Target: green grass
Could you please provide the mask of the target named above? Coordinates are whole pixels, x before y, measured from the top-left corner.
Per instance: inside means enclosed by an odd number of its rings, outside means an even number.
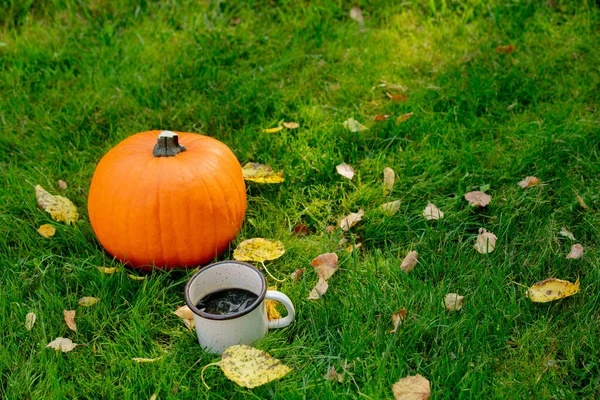
[[[300,4],[290,1],[224,2],[125,0],[45,0],[36,2],[0,0],[0,198],[0,327],[0,397],[8,399],[119,398],[227,399],[236,398],[392,398],[391,386],[400,378],[418,373],[431,380],[432,398],[565,399],[600,398],[600,127],[600,10],[590,1],[514,1],[445,0],[359,3],[365,17],[364,30],[349,18],[350,3],[325,1]],[[227,380],[216,367],[204,374],[213,390],[207,391],[200,380],[200,367],[219,358],[203,352],[172,311],[183,304],[183,288],[191,272],[153,273],[144,281],[131,281],[126,274],[99,275],[96,265],[118,266],[96,241],[87,217],[87,194],[94,167],[105,152],[129,135],[154,128],[205,133],[225,142],[242,162],[262,162],[286,173],[285,184],[268,186],[248,183],[248,209],[244,226],[231,248],[246,238],[263,237],[283,241],[286,255],[267,264],[279,277],[307,267],[302,280],[278,285],[296,304],[297,318],[292,327],[273,331],[257,345],[295,370],[282,380],[248,391]],[[307,263],[320,253],[339,250],[340,233],[326,234],[324,228],[361,207],[367,215],[346,237],[363,245],[357,253],[340,250],[341,269],[330,280],[330,289],[320,301],[306,300],[317,278]],[[59,178],[70,184],[66,194],[79,208],[81,219],[73,227],[57,223],[35,205],[35,183],[57,194]],[[549,277],[582,281],[579,295],[548,304],[533,304],[524,295],[525,287]],[[461,196],[486,184],[494,200],[486,210],[474,211]],[[480,226],[498,235],[495,252],[482,256],[472,248]],[[584,259],[565,260],[572,242],[557,233],[565,225],[586,249]],[[458,313],[445,312],[440,303],[448,291],[466,295],[464,308]],[[85,345],[62,355],[44,346],[59,335]],[[382,171],[387,165],[396,171],[396,186],[387,197],[382,196]],[[412,248],[420,253],[420,264],[408,275],[399,270],[402,259]],[[382,83],[405,86],[408,102],[390,102]],[[426,221],[420,214],[430,200],[447,214],[442,221]],[[380,203],[402,198],[400,212],[391,218],[378,211]],[[404,307],[408,312],[403,328],[391,335],[391,314]],[[270,134],[262,132],[282,120],[300,122],[301,128]],[[78,333],[68,331],[62,316],[63,309],[77,309]],[[343,161],[354,166],[357,173],[352,182],[335,174],[335,166]],[[351,134],[341,124],[351,116],[369,127],[367,131]],[[515,183],[529,174],[541,178],[543,186],[522,190]],[[322,378],[330,366],[346,371],[343,385]],[[44,240],[35,230],[47,222],[58,228],[55,237]],[[97,296],[103,300],[91,308],[76,307],[82,296]],[[24,330],[25,314],[35,312],[39,320],[31,331]],[[293,227],[302,222],[312,230],[306,238],[293,235]],[[156,363],[136,364],[131,357],[161,357]],[[414,111],[414,118],[396,126],[394,117]],[[496,46],[515,44],[513,54],[497,54]],[[389,121],[373,122],[376,114],[393,114]],[[590,209],[580,209],[575,194],[581,195]],[[232,249],[219,258],[232,258]]]

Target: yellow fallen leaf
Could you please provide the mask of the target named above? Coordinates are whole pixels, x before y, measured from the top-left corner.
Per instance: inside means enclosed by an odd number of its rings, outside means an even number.
[[[283,126],[280,126],[272,128],[264,129],[263,132],[268,133],[275,133],[281,131],[283,128]]]
[[[269,299],[268,298],[265,302],[267,313],[268,320],[273,320],[282,318],[282,316],[276,308],[278,303],[277,301]],[[272,286],[267,288],[267,290],[277,290],[277,286]]]
[[[324,280],[328,280],[337,270],[338,266],[338,257],[336,253],[325,253],[320,255],[313,259],[310,263],[314,268],[317,273],[318,277]]]
[[[335,368],[336,367],[332,366],[330,368],[324,376],[324,379],[331,381],[336,381],[341,384],[342,382],[343,384],[343,375],[336,372]]]
[[[465,194],[464,196],[471,206],[480,207],[486,207],[490,203],[492,198],[484,192],[480,191],[473,191]]]
[[[351,180],[352,180],[355,173],[354,168],[344,162],[341,164],[336,166],[336,169],[338,173],[339,174]]]
[[[568,259],[578,259],[582,257],[584,253],[584,249],[582,245],[580,244],[574,244],[571,248],[570,253],[565,257]]]
[[[412,251],[408,253],[408,254],[404,259],[400,267],[403,272],[407,273],[413,269],[416,265],[418,261],[418,256],[419,256],[417,251]]]
[[[194,317],[194,315],[189,306],[185,305],[180,307],[175,311],[173,313],[178,316],[189,330],[193,330],[195,326]]]
[[[47,348],[52,348],[56,350],[59,350],[63,352],[69,352],[73,350],[78,344],[74,343],[69,339],[67,338],[57,337],[54,341],[50,342],[46,347]]]
[[[485,228],[479,228],[479,234],[477,238],[476,243],[474,247],[478,252],[484,254],[491,253],[495,249],[497,238],[497,236],[491,232],[487,232]]]
[[[425,208],[423,212],[423,216],[428,220],[438,220],[444,218],[444,213],[436,207],[433,203],[429,202]]]
[[[137,362],[140,363],[149,363],[154,362],[159,360],[164,356],[159,356],[161,357],[153,358],[132,358],[132,360]]]
[[[76,312],[75,310],[64,310],[63,312],[65,321],[69,329],[76,332],[77,328],[76,324],[74,320]]]
[[[350,245],[345,248],[346,252],[349,253],[353,252],[353,251],[357,250],[362,247],[362,243],[357,243]]]
[[[288,129],[296,129],[300,127],[299,123],[295,122],[283,122],[283,126]]]
[[[38,229],[39,234],[44,237],[49,238],[55,235],[56,230],[52,225],[48,224],[43,224],[45,225],[41,225]]]
[[[391,216],[395,214],[399,211],[401,203],[401,200],[397,200],[390,202],[386,203],[381,206],[382,211],[389,216]]]
[[[399,380],[399,381],[392,386],[392,390],[395,400],[428,400],[431,394],[429,381],[419,374],[412,376],[408,376]]]
[[[146,276],[138,276],[131,274],[127,274],[127,275],[130,279],[139,281],[141,280],[145,280],[146,278]]]
[[[444,302],[443,304],[446,309],[450,311],[456,311],[461,310],[464,297],[459,295],[455,293],[450,293],[445,296]]]
[[[357,213],[351,213],[348,215],[342,218],[340,222],[340,226],[343,231],[347,231],[357,223],[362,220],[362,218],[364,215],[364,210],[360,209]]]
[[[63,221],[70,224],[78,220],[78,214],[76,206],[68,199],[60,195],[53,196],[39,185],[35,185],[37,204],[43,209],[50,214],[53,219],[59,222]]]
[[[536,283],[527,290],[526,294],[529,299],[534,302],[548,302],[571,296],[579,292],[580,288],[580,283],[578,279],[574,284],[568,281],[552,278]]]
[[[285,181],[284,177],[283,172],[279,172],[275,173],[273,169],[266,165],[255,163],[248,162],[243,166],[242,170],[243,178],[246,180],[255,182],[260,183],[281,183]]]
[[[345,127],[351,132],[358,132],[363,131],[368,129],[367,127],[363,125],[359,122],[352,118],[350,118],[343,122],[344,127]]]
[[[526,177],[522,180],[518,182],[518,186],[524,189],[540,184],[540,180],[537,177],[533,176],[530,176]]]
[[[404,122],[408,120],[413,117],[414,113],[413,112],[409,112],[400,116],[396,119],[396,124],[399,124]]]
[[[122,270],[118,267],[110,267],[98,266],[96,267],[101,273],[108,274],[112,274],[118,272],[119,272]]]
[[[228,348],[223,352],[221,361],[209,364],[203,367],[201,376],[204,383],[203,373],[206,368],[213,365],[218,365],[222,370],[226,377],[240,386],[248,388],[252,388],[260,386],[282,377],[289,373],[292,369],[283,364],[280,360],[273,358],[265,352],[247,345],[235,345]]]
[[[323,296],[326,292],[328,288],[328,282],[320,277],[317,283],[313,288],[310,293],[308,299],[311,300],[316,300]]]
[[[80,306],[87,307],[94,305],[100,301],[100,299],[96,297],[83,297],[77,301]]]
[[[394,185],[395,179],[395,175],[394,170],[388,167],[386,167],[383,171],[383,191],[384,195],[388,195],[392,190]]]
[[[250,261],[263,262],[267,260],[273,260],[282,256],[285,252],[283,244],[279,241],[272,242],[272,241],[262,238],[252,238],[244,241],[238,245],[233,254],[234,259],[240,261]]]
[[[29,312],[26,316],[25,323],[25,327],[27,331],[30,331],[35,323],[36,319],[36,314],[32,312]]]
[[[393,329],[388,332],[390,333],[395,333],[399,327],[400,327],[404,320],[406,316],[407,310],[404,308],[393,314],[392,315]]]

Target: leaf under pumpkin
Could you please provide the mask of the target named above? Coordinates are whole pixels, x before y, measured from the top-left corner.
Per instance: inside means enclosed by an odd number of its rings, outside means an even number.
[[[271,183],[275,184],[284,182],[284,176],[283,172],[276,172],[270,167],[266,165],[257,163],[247,162],[242,168],[242,173],[244,180],[251,181],[258,183]]]
[[[538,282],[533,285],[527,290],[526,294],[529,299],[534,302],[542,302],[540,303],[549,302],[571,296],[579,292],[580,288],[580,284],[579,279],[574,283],[564,280],[554,278],[550,278],[543,281]]]

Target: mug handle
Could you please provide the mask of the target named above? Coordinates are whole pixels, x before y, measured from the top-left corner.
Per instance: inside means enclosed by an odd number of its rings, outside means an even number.
[[[265,295],[265,299],[274,300],[283,304],[285,307],[288,313],[286,317],[273,320],[268,322],[268,329],[279,328],[287,327],[293,321],[295,314],[295,310],[293,305],[291,301],[288,296],[283,293],[276,291],[268,290]]]

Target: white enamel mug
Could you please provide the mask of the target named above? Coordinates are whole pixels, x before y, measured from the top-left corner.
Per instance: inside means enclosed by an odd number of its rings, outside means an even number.
[[[240,344],[250,344],[263,338],[269,329],[286,327],[293,321],[295,313],[294,307],[289,297],[280,292],[267,290],[266,281],[261,272],[252,265],[237,261],[222,261],[202,268],[190,278],[185,288],[185,301],[194,314],[195,328],[200,345],[207,351],[215,353],[221,353],[230,346]],[[201,299],[212,292],[231,288],[238,288],[250,291],[258,296],[257,300],[244,310],[235,313],[224,315],[209,314],[195,307]],[[283,304],[287,310],[287,317],[269,321],[266,310],[265,299],[275,300]]]

